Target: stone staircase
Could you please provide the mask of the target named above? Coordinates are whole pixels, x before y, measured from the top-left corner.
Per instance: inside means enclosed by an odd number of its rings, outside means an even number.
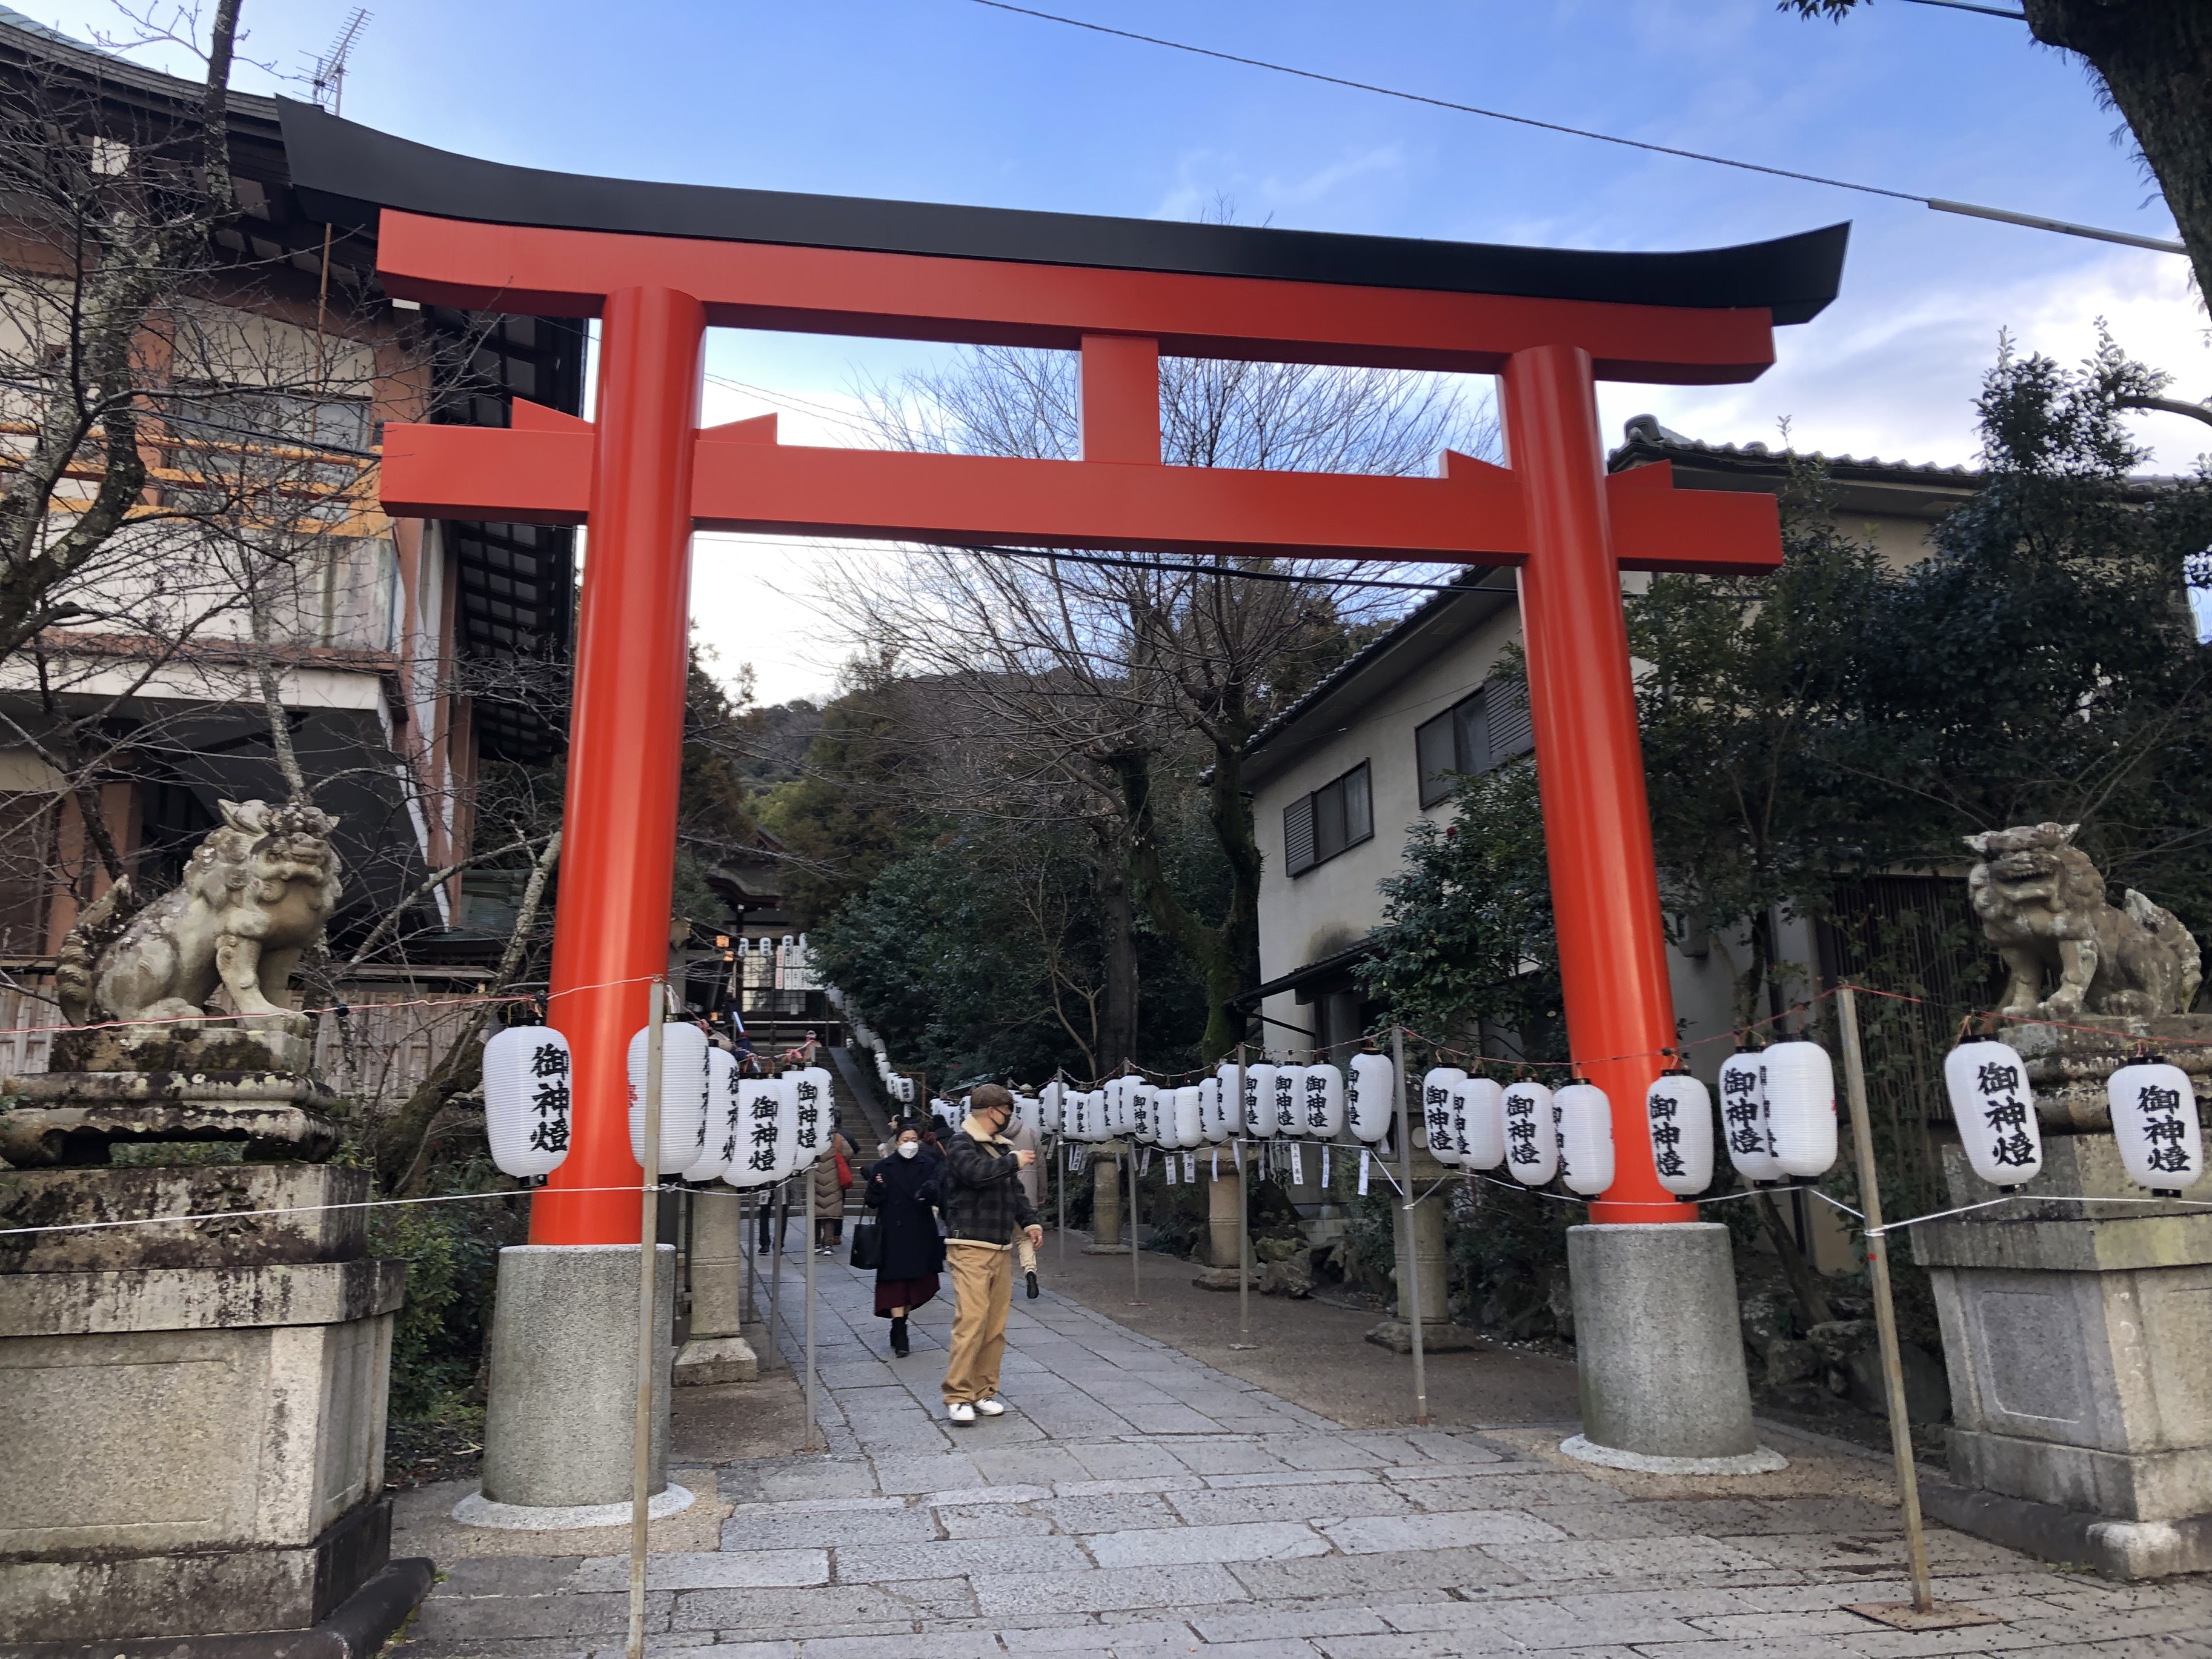
[[[890,1118],[861,1057],[863,1051],[843,1047],[825,1048],[833,1095],[843,1134],[856,1147],[855,1170],[877,1160],[887,1153],[890,1140]]]

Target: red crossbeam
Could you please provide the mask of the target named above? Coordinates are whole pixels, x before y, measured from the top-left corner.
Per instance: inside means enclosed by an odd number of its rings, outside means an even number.
[[[702,431],[694,447],[693,518],[698,528],[967,545],[1006,544],[1222,555],[1333,556],[1492,564],[1518,564],[1530,552],[1521,481],[1511,471],[1449,453],[1443,477],[1417,478],[958,456],[775,444],[771,417]],[[518,402],[515,430],[389,425],[381,495],[386,512],[410,516],[581,525],[588,516],[594,442],[590,425]],[[1780,558],[1776,503],[1764,493],[1675,490],[1665,463],[1614,476],[1606,484],[1616,560],[1624,569],[1744,571],[1772,568]]]

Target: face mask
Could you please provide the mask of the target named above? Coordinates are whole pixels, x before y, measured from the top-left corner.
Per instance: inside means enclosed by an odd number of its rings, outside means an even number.
[[[896,1150],[899,1156],[903,1158],[911,1158],[916,1156],[920,1149],[917,1142],[906,1142],[899,1145]]]

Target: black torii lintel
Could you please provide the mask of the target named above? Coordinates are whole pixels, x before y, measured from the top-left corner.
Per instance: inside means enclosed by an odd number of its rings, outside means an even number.
[[[374,228],[378,208],[488,223],[1053,264],[1705,309],[1765,307],[1777,325],[1808,322],[1837,295],[1850,227],[1847,222],[1787,238],[1726,248],[1664,253],[1554,249],[1033,211],[611,179],[517,167],[447,152],[336,118],[314,105],[276,100],[293,184],[307,214],[345,228]]]

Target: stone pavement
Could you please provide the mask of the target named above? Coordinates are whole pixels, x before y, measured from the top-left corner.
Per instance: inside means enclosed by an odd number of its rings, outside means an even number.
[[[1940,1597],[2002,1614],[2005,1624],[1924,1634],[1898,1633],[1845,1610],[1849,1603],[1901,1600],[1903,1547],[1884,1465],[1830,1443],[1770,1434],[1794,1462],[1784,1475],[1677,1482],[1589,1468],[1556,1454],[1565,1427],[1353,1431],[1129,1330],[1100,1312],[1055,1296],[1014,1302],[1003,1419],[954,1429],[937,1398],[951,1309],[943,1297],[917,1316],[910,1358],[889,1360],[866,1275],[822,1261],[818,1338],[828,1455],[732,1462],[688,1478],[717,1482],[649,1562],[648,1651],[703,1659],[969,1659],[969,1656],[1079,1655],[1127,1659],[1413,1659],[1417,1656],[1556,1653],[1587,1659],[1741,1659],[2011,1653],[2212,1656],[2212,1583],[2197,1578],[2130,1588],[2051,1568],[1961,1534],[1930,1532]],[[410,1659],[621,1655],[628,1568],[623,1557],[509,1553],[439,1561],[446,1575],[392,1653]]]

